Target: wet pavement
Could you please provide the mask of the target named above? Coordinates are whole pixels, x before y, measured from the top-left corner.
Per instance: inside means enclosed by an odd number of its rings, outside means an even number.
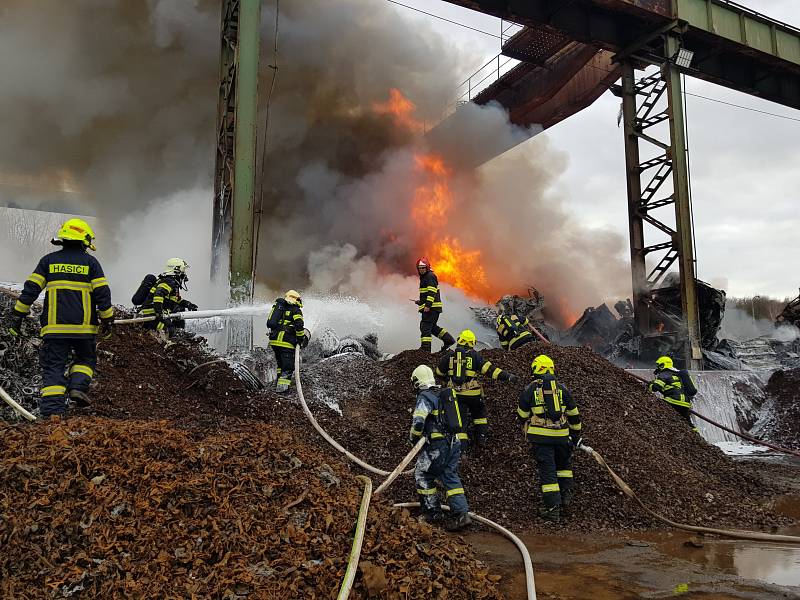
[[[800,599],[800,546],[696,537],[684,532],[654,531],[655,532],[578,536],[559,536],[525,535],[521,536],[531,552],[536,580],[537,596],[541,599],[575,600],[584,599],[595,600],[684,597],[688,598],[769,600]],[[464,536],[485,563],[502,576],[501,588],[509,600],[525,599],[525,583],[521,559],[515,547],[504,538],[493,533],[473,532]],[[800,531],[796,529],[780,532],[797,535]]]

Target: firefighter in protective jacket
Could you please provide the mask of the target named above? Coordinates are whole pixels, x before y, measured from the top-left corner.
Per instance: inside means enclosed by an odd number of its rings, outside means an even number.
[[[496,329],[500,342],[502,348],[506,350],[514,350],[534,340],[533,336],[529,328],[529,320],[524,316],[521,320],[517,315],[501,313],[496,320]]]
[[[417,395],[409,438],[410,444],[416,444],[423,435],[428,441],[418,456],[414,472],[416,485],[424,520],[430,522],[442,522],[443,516],[436,480],[441,481],[451,512],[451,521],[444,526],[453,532],[470,524],[469,509],[459,471],[461,445],[458,433],[463,430],[465,424],[461,421],[459,405],[452,389],[441,389],[437,386],[432,369],[425,365],[420,365],[412,373],[411,379]]]
[[[521,394],[517,411],[518,419],[524,423],[524,430],[537,464],[543,500],[538,514],[547,520],[556,521],[560,519],[562,507],[566,508],[571,504],[573,493],[573,472],[571,468],[572,448],[579,448],[582,442],[581,434],[582,426],[578,408],[566,387],[558,383],[554,375],[554,364],[551,358],[545,355],[539,355],[532,362],[533,380]]]
[[[95,250],[93,243],[95,236],[90,226],[82,219],[70,219],[64,223],[52,243],[62,248],[41,258],[33,272],[25,282],[23,290],[13,310],[13,321],[9,331],[12,335],[20,335],[23,318],[29,314],[31,306],[44,290],[45,294],[41,320],[40,364],[42,371],[42,384],[39,405],[42,417],[54,415],[65,416],[67,408],[67,397],[82,407],[88,404],[88,389],[94,375],[96,366],[96,336],[101,328],[105,337],[110,336],[114,320],[110,289],[102,268],[97,259],[87,253],[88,249]],[[65,370],[74,352],[74,359],[65,378]]]
[[[302,301],[299,292],[292,290],[288,290],[284,297],[276,300],[269,315],[267,324],[269,331],[269,346],[273,349],[276,359],[278,376],[276,388],[277,393],[284,393],[289,389],[295,364],[295,346],[305,348],[309,341],[305,331],[302,310]]]
[[[417,270],[420,278],[418,307],[421,315],[420,328],[420,350],[432,351],[432,337],[436,336],[443,341],[443,351],[455,343],[453,336],[437,324],[443,306],[437,277],[431,269],[430,261],[425,257],[420,257],[417,262]]]
[[[459,336],[455,348],[442,356],[436,368],[436,375],[446,378],[447,386],[454,389],[461,406],[467,406],[472,421],[474,440],[477,446],[481,447],[485,445],[488,428],[488,417],[481,383],[479,377],[488,376],[495,380],[516,382],[518,378],[513,374],[496,367],[475,349],[476,335],[470,330],[463,330]]]
[[[666,356],[661,356],[656,360],[655,379],[649,383],[648,388],[651,392],[659,392],[665,401],[671,405],[692,427],[694,431],[697,431],[692,422],[690,412],[693,398],[697,393],[697,388],[689,372],[684,369],[675,369],[672,359]]]
[[[189,264],[181,258],[172,258],[167,261],[164,269],[148,293],[141,312],[142,316],[154,316],[155,320],[144,323],[145,329],[164,331],[171,336],[178,329],[183,329],[186,323],[183,319],[170,319],[169,315],[177,312],[197,310],[197,305],[181,298],[181,290],[187,290],[188,272]]]

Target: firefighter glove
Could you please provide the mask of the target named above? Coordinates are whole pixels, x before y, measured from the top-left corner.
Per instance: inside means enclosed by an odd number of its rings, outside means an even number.
[[[7,330],[9,334],[14,337],[20,336],[22,327],[23,316],[17,314],[13,314],[9,320],[9,324]]]
[[[512,373],[509,373],[509,377],[508,381],[513,384],[514,383],[516,383],[519,379],[519,378],[516,374]]]
[[[571,440],[572,444],[575,449],[580,449],[583,444],[583,440],[582,436],[575,436],[577,437],[572,437]]]
[[[309,340],[308,336],[304,336],[300,338],[299,343],[301,349],[305,349],[308,346]]]
[[[428,313],[426,312],[430,312],[431,308],[428,306],[426,306],[423,308],[423,312]]]
[[[197,311],[198,309],[198,305],[188,301],[183,301],[183,307],[188,311]]]
[[[106,340],[111,338],[113,333],[114,323],[114,316],[106,319],[102,319],[100,328],[99,333],[102,339]]]
[[[415,436],[413,430],[409,433],[408,440],[409,444],[413,446],[416,444],[419,438]]]

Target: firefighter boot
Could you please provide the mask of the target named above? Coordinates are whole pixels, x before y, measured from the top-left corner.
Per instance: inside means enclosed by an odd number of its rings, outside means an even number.
[[[548,521],[558,523],[560,520],[560,506],[556,505],[551,507],[544,506],[539,508],[538,512],[540,517]]]
[[[442,351],[446,351],[456,343],[456,341],[451,334],[446,332],[441,339],[443,343]]]
[[[418,519],[419,522],[431,524],[432,525],[442,523],[444,519],[443,511],[439,510],[437,511],[424,511]]]
[[[89,396],[85,392],[78,390],[74,389],[69,392],[70,401],[77,407],[81,408],[90,406]]]
[[[472,524],[472,520],[468,512],[463,512],[454,515],[450,521],[446,523],[445,528],[448,531],[458,531]]]

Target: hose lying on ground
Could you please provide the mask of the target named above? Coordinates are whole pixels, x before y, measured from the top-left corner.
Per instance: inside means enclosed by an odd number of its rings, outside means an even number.
[[[499,532],[515,544],[522,556],[525,570],[526,580],[527,596],[528,600],[536,600],[536,595],[534,575],[530,554],[524,543],[510,531],[498,524],[470,511],[469,515],[475,520],[491,527]],[[407,503],[396,503],[392,505],[397,508],[417,508],[421,505],[417,502],[409,502]],[[441,506],[445,510],[449,510],[449,506]]]
[[[32,414],[14,400],[11,397],[1,386],[0,388],[0,397],[16,412],[24,418],[30,421],[34,421],[38,418]]]
[[[403,471],[403,470],[422,449],[427,441],[425,437],[423,436],[392,472],[385,481],[381,483],[379,487],[375,491],[373,495],[378,495],[388,487]]]
[[[656,519],[672,527],[697,533],[712,534],[737,539],[800,544],[800,536],[779,535],[740,530],[727,530],[689,525],[675,522],[649,509],[625,482],[614,472],[601,455],[590,447],[585,445],[579,445],[580,449],[588,453],[601,465],[605,467],[618,487],[629,497],[636,501],[643,510]]]
[[[300,401],[304,412],[311,423],[321,436],[340,452],[353,462],[360,466],[364,469],[375,474],[389,477],[392,473],[372,466],[355,456],[335,441],[319,424],[311,412],[304,398],[300,376],[300,349],[297,345],[295,348],[295,361],[294,376]],[[410,470],[403,473],[408,474],[414,470]]]
[[[779,452],[795,456],[800,457],[800,451],[789,449],[759,439],[745,433],[735,431],[691,409],[688,411],[693,415],[707,422],[716,427],[756,444],[764,446]],[[630,375],[642,383],[649,384],[650,382],[637,374],[626,371]]]
[[[367,476],[358,476],[358,478],[364,482],[364,489],[357,519],[353,542],[347,567],[345,573],[343,581],[337,596],[337,600],[346,600],[349,596],[354,580],[358,566],[366,527],[366,522],[372,491],[372,482]]]

